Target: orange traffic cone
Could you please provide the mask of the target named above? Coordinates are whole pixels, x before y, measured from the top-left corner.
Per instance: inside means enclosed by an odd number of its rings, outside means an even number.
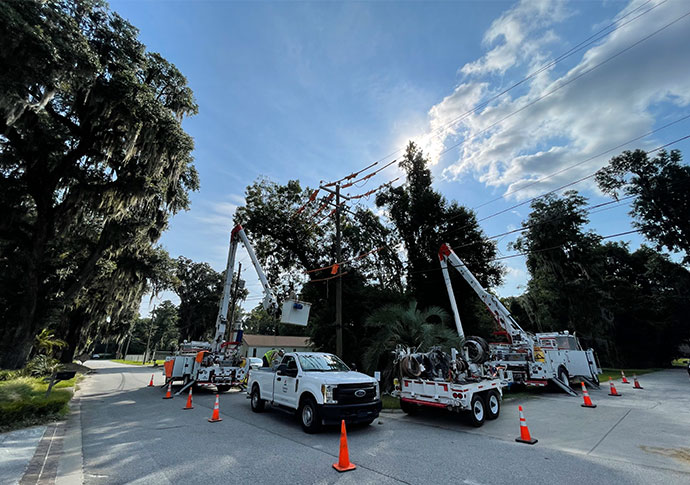
[[[341,426],[340,448],[339,455],[339,462],[332,465],[338,472],[343,472],[355,469],[357,465],[355,465],[349,461],[349,456],[347,440],[345,421],[342,419]]]
[[[192,402],[192,388],[190,387],[187,401],[186,406],[182,409],[184,410],[193,409]]]
[[[613,381],[611,377],[610,378],[610,392],[608,395],[610,396],[614,396],[619,397],[623,395],[619,393],[618,393],[616,389]]]
[[[630,383],[627,379],[623,371],[621,369],[622,383],[628,384]]]
[[[148,387],[154,387],[154,374],[152,374],[151,379],[148,385]]]
[[[168,386],[166,394],[163,398],[164,399],[172,399],[173,397],[171,393],[171,382],[172,382],[171,380],[168,384]]]
[[[636,389],[643,389],[643,388],[639,383],[635,374],[634,375],[634,384],[633,388]]]
[[[531,437],[523,412],[522,406],[519,406],[520,433],[520,437],[515,439],[514,441],[533,445],[539,441]]]
[[[216,394],[216,398],[213,410],[212,417],[207,421],[212,422],[218,422],[222,421],[222,418],[220,418],[219,413],[219,396],[220,395]]]
[[[596,405],[592,403],[591,398],[589,397],[587,389],[584,382],[582,382],[582,387],[583,397],[584,403],[580,405],[583,407],[592,408],[596,408],[597,406]]]

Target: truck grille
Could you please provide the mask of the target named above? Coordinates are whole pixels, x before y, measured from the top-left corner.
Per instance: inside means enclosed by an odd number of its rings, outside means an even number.
[[[376,390],[375,385],[368,383],[366,384],[342,384],[337,386],[334,390],[334,399],[340,404],[352,404],[372,402],[376,400]]]

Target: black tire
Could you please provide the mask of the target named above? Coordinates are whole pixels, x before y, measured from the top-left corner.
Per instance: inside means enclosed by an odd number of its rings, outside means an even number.
[[[305,397],[300,406],[298,412],[298,416],[301,425],[304,431],[311,434],[318,432],[321,427],[321,420],[319,414],[319,410],[313,398],[309,397]]]
[[[251,406],[252,411],[258,413],[264,411],[266,402],[265,400],[261,399],[260,394],[259,385],[254,385],[250,396]]]
[[[364,421],[360,423],[359,424],[363,427],[365,427],[371,425],[375,419],[372,419]]]
[[[487,342],[482,337],[468,337],[462,346],[467,350],[470,362],[475,363],[482,363],[487,361],[489,357],[489,347]]]
[[[493,420],[499,417],[501,402],[499,393],[495,390],[492,390],[487,393],[486,398],[486,413],[487,411],[486,419]]]
[[[479,427],[483,425],[487,415],[485,402],[481,395],[475,394],[472,398],[470,406],[469,415],[471,424],[475,427]]]
[[[558,379],[566,385],[569,386],[569,376],[567,371],[564,366],[559,366],[558,371]]]
[[[407,414],[410,415],[414,415],[418,414],[420,410],[420,406],[416,404],[410,403],[401,399],[400,404],[401,410]]]
[[[231,387],[230,385],[216,385],[217,390],[219,393],[223,393],[228,391]]]

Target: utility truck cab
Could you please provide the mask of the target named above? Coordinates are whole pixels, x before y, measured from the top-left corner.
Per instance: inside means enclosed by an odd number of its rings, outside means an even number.
[[[296,412],[304,431],[311,433],[317,432],[323,424],[337,424],[343,419],[349,423],[358,423],[369,424],[378,417],[382,407],[378,381],[372,377],[352,370],[336,356],[328,353],[312,352],[293,352],[285,355],[278,365],[250,370],[246,393],[251,400],[251,407],[254,412],[262,412],[267,403],[291,412]]]

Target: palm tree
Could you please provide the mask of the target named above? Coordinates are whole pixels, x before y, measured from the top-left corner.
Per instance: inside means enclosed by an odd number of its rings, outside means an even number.
[[[364,352],[363,363],[365,369],[371,373],[375,370],[383,369],[384,375],[389,374],[392,367],[392,352],[398,344],[423,351],[427,351],[430,347],[438,345],[446,349],[452,347],[461,348],[462,341],[458,335],[446,325],[450,318],[448,313],[442,308],[435,306],[428,307],[424,310],[418,310],[416,301],[412,301],[405,305],[397,304],[384,307],[371,314],[365,322],[365,326],[374,330],[374,336]]]

